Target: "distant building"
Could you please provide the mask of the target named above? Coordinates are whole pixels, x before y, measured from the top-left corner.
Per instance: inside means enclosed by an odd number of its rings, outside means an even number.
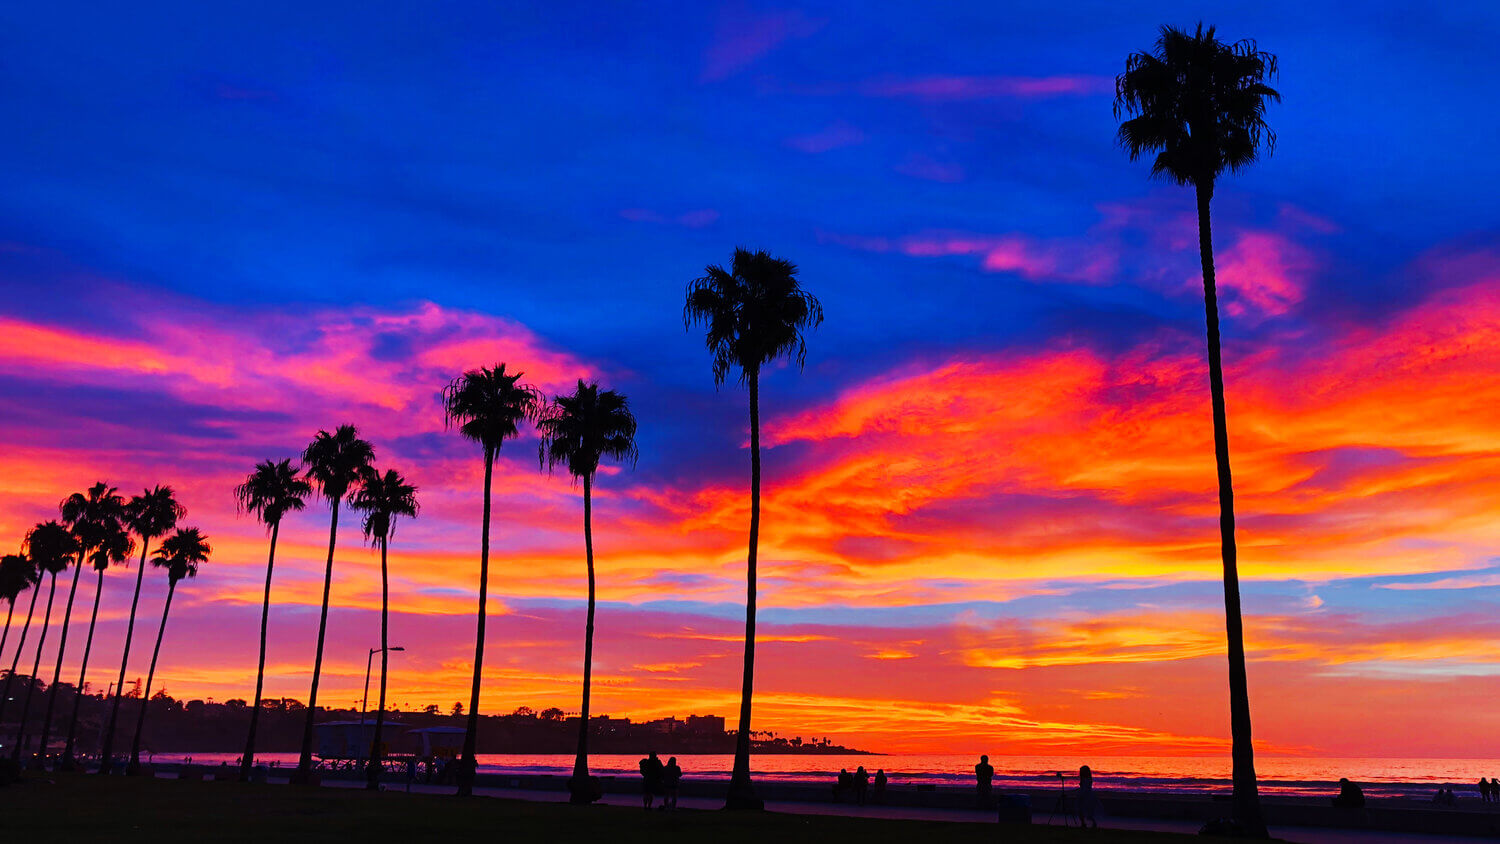
[[[651,721],[643,722],[642,727],[653,732],[670,735],[676,733],[684,726],[684,722],[679,720],[674,717],[668,717]]]
[[[705,716],[695,715],[689,715],[684,725],[687,732],[697,735],[719,735],[724,733],[726,728],[725,718],[721,716],[709,715]]]

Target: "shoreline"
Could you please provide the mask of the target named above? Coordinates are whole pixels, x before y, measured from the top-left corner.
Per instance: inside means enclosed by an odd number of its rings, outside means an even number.
[[[1362,809],[1334,808],[1325,797],[1263,795],[1262,806],[1269,826],[1471,837],[1500,837],[1500,804],[1478,804],[1451,808],[1433,806],[1422,801],[1396,798],[1373,799]],[[999,789],[986,807],[979,806],[974,789],[950,786],[896,784],[888,787],[883,803],[869,805],[869,809],[929,811],[954,814],[953,820],[990,821],[1001,819],[1045,824],[1057,804],[1059,789]],[[1231,814],[1228,795],[1181,795],[1096,789],[1103,821],[1113,818],[1177,825],[1196,825]],[[762,781],[756,783],[757,794],[766,801],[817,807],[819,812],[857,815],[867,807],[856,807],[851,796],[834,801],[831,781],[826,785]],[[479,773],[474,787],[510,793],[521,799],[553,800],[566,792],[567,775]],[[218,766],[165,763],[155,766],[156,775],[187,779],[214,778],[225,769]],[[680,792],[685,799],[721,800],[728,784],[720,780],[684,779]],[[599,781],[605,795],[639,797],[642,783],[638,776],[600,776]],[[332,787],[347,787],[363,782],[363,774],[356,771],[319,771],[321,784]],[[388,772],[381,780],[387,790],[402,790],[406,785],[405,776]],[[1076,788],[1068,788],[1063,812],[1076,805]],[[420,777],[413,786],[424,791],[446,787],[425,784]],[[274,784],[286,781],[277,775],[267,781]]]

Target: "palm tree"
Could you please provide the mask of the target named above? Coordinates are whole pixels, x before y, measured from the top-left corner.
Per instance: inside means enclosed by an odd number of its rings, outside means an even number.
[[[492,480],[494,461],[504,440],[516,436],[521,422],[535,417],[542,400],[536,389],[520,382],[522,372],[506,373],[504,362],[493,367],[468,371],[445,388],[443,398],[446,422],[450,425],[457,424],[461,435],[482,445],[484,465],[484,488],[476,644],[471,695],[462,757],[458,773],[459,796],[470,796],[475,770],[479,703],[485,638]]]
[[[370,443],[359,438],[357,429],[351,425],[340,425],[333,434],[321,429],[302,455],[306,477],[316,483],[321,494],[328,500],[331,511],[330,533],[325,571],[318,638],[298,767],[292,778],[294,784],[309,784],[312,765],[312,748],[317,696],[321,672],[340,503],[374,460],[374,449]]]
[[[51,734],[52,717],[59,693],[62,666],[65,655],[72,610],[84,561],[103,540],[112,526],[117,526],[123,517],[125,503],[114,487],[99,481],[85,493],[73,493],[59,505],[62,521],[69,526],[78,542],[77,562],[74,568],[74,575],[65,608],[55,669],[45,708],[38,755],[34,758],[34,766],[41,769]],[[75,697],[81,693],[81,688],[74,688]]]
[[[139,758],[145,718],[151,696],[152,683],[167,620],[177,584],[185,577],[195,577],[200,564],[207,562],[212,549],[197,527],[178,530],[164,541],[151,562],[153,567],[166,568],[169,587],[148,672],[146,685],[139,712],[127,772],[133,775],[140,772]]]
[[[363,478],[359,489],[350,500],[350,508],[364,512],[363,529],[365,538],[380,548],[382,584],[381,635],[382,670],[380,677],[379,702],[367,768],[367,789],[378,790],[382,764],[381,742],[386,701],[388,661],[388,619],[389,597],[387,560],[389,543],[397,516],[416,517],[419,508],[415,487],[393,469],[382,474],[370,467]]]
[[[68,529],[55,520],[36,525],[28,534],[26,540],[26,550],[39,572],[50,575],[49,590],[43,626],[37,642],[34,661],[23,702],[12,758],[19,764],[25,744],[25,732],[29,714],[32,695],[38,683],[41,655],[50,623],[50,614],[55,594],[57,574],[66,570],[78,552],[78,541]],[[39,749],[39,755],[45,755],[45,745]]]
[[[580,725],[574,769],[569,785],[572,803],[590,803],[602,796],[589,776],[587,748],[589,726],[592,655],[595,623],[596,585],[592,536],[592,484],[602,456],[634,462],[638,454],[634,440],[637,424],[624,396],[613,391],[600,392],[597,384],[586,384],[580,379],[573,395],[555,397],[553,404],[542,413],[537,425],[542,438],[539,450],[540,460],[549,471],[561,462],[576,481],[581,478],[583,486],[583,518],[588,588]]]
[[[31,589],[32,593],[27,614],[6,680],[3,692],[0,696],[0,724],[4,724],[4,714],[11,696],[11,691],[20,657],[24,650],[26,639],[40,590],[35,588],[40,582],[41,574],[32,559],[25,553],[0,557],[0,597],[5,597],[10,607],[7,617],[6,632],[7,637],[15,601],[22,590]],[[0,652],[3,652],[3,639],[0,639]]]
[[[127,563],[134,549],[134,541],[120,520],[105,522],[103,531],[89,556],[89,561],[97,572],[96,592],[87,635],[85,649],[80,667],[78,684],[75,691],[74,706],[70,719],[61,763],[65,769],[71,770],[75,767],[73,756],[78,718],[86,679],[86,675],[96,623],[103,583],[103,574],[108,566],[120,566]]]
[[[176,522],[186,516],[186,509],[176,501],[174,490],[169,486],[159,485],[132,497],[126,506],[125,521],[129,529],[141,538],[141,558],[130,609],[117,679],[107,726],[104,733],[99,774],[109,774],[114,741],[133,637],[133,632],[150,543],[153,538],[165,535],[176,527]]]
[[[1204,295],[1215,450],[1217,468],[1229,671],[1235,821],[1243,833],[1259,837],[1267,835],[1259,804],[1254,764],[1238,580],[1233,503],[1209,204],[1219,176],[1243,170],[1274,149],[1275,135],[1264,118],[1268,104],[1281,98],[1265,81],[1277,74],[1276,56],[1259,50],[1254,40],[1224,43],[1200,23],[1194,34],[1169,26],[1162,27],[1153,51],[1133,53],[1127,58],[1125,70],[1117,79],[1116,117],[1127,116],[1118,129],[1118,139],[1133,161],[1154,152],[1151,175],[1195,189]]]
[[[234,491],[239,512],[252,514],[268,528],[270,541],[260,629],[259,654],[255,692],[245,750],[241,759],[240,780],[249,781],[252,769],[258,723],[261,708],[267,641],[269,607],[276,546],[282,517],[287,513],[304,510],[306,497],[311,493],[311,485],[299,475],[300,467],[293,466],[290,460],[285,459],[278,462],[267,460],[257,464],[251,474]]]
[[[734,765],[727,801],[727,808],[763,808],[750,781],[749,761],[755,639],[757,550],[759,529],[761,469],[760,455],[759,376],[762,366],[784,356],[794,357],[800,369],[805,359],[804,331],[817,327],[824,317],[819,301],[799,287],[795,264],[765,252],[736,248],[729,271],[718,265],[707,266],[704,276],[689,283],[683,317],[686,325],[703,324],[706,328],[706,345],[712,357],[715,386],[722,386],[731,368],[738,368],[740,380],[748,386],[751,442],[751,503],[747,563],[747,597],[742,694]]]

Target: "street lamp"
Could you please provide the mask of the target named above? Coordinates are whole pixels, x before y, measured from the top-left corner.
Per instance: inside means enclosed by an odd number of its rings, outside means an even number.
[[[383,651],[400,652],[406,650],[402,646],[392,646],[387,648],[373,648],[369,650],[369,655],[367,659],[367,671],[364,688],[364,693],[361,706],[361,716],[360,720],[361,728],[361,735],[363,735],[363,727],[365,723],[365,716],[368,700],[368,694],[373,658],[374,655]]]

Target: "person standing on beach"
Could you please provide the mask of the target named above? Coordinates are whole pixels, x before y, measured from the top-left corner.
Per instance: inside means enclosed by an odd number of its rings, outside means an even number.
[[[883,769],[878,769],[874,781],[874,800],[877,805],[884,805],[885,799],[885,795],[888,779]]]
[[[1079,772],[1079,806],[1078,811],[1080,827],[1089,826],[1097,829],[1097,800],[1093,791],[1093,777],[1091,769],[1088,765],[1082,765]]]
[[[991,799],[993,790],[992,785],[994,773],[993,767],[989,764],[987,755],[982,755],[979,762],[975,767],[977,782],[977,796],[981,808],[986,807]]]
[[[854,787],[856,804],[862,806],[866,804],[867,794],[870,781],[870,775],[862,765],[858,767],[854,777]]]
[[[653,751],[639,762],[639,769],[643,778],[643,806],[647,811],[652,808],[655,796],[662,792],[662,785],[665,769],[657,754]]]
[[[676,757],[670,757],[663,771],[664,790],[663,809],[675,810],[677,806],[679,784],[683,774]]]

